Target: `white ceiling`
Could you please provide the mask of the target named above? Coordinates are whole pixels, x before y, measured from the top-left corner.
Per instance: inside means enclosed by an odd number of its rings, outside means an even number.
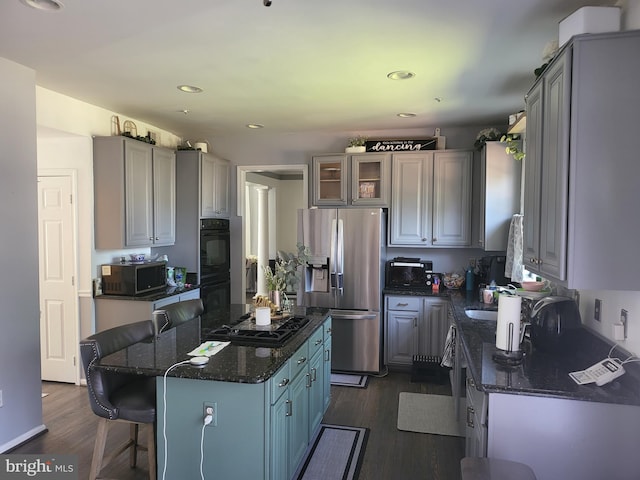
[[[148,123],[190,139],[203,139],[246,131],[246,123],[265,124],[265,132],[359,131],[477,124],[488,121],[505,121],[508,115],[524,108],[524,95],[534,80],[533,70],[542,64],[543,51],[549,42],[557,40],[559,21],[583,5],[613,5],[614,1],[540,0],[274,0],[268,8],[259,0],[62,0],[66,8],[54,13],[27,8],[18,0],[0,1],[0,56],[34,69],[38,85]],[[385,75],[394,70],[412,70],[417,76],[407,81],[390,81]],[[185,94],[175,88],[180,84],[197,85],[205,90],[199,94]],[[398,112],[416,113],[415,118],[398,118]]]

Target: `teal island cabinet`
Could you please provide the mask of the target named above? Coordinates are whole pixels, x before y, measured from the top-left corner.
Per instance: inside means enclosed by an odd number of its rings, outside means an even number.
[[[331,321],[328,309],[298,308],[294,315],[304,314],[309,320],[283,347],[272,348],[231,343],[211,357],[208,364],[200,368],[182,362],[189,358],[187,353],[199,345],[216,326],[232,324],[238,313],[207,315],[171,330],[148,344],[138,344],[129,349],[104,358],[100,368],[157,376],[157,470],[159,479],[201,478],[201,470],[205,478],[288,480],[295,473],[328,406],[330,395]],[[213,418],[209,425],[204,425],[207,408],[211,408]]]

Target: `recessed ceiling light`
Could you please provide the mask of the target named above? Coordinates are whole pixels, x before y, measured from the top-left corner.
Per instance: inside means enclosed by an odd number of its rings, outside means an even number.
[[[406,80],[414,77],[415,73],[409,71],[397,70],[399,71],[394,71],[387,74],[387,78],[394,80]]]
[[[264,128],[264,125],[260,124],[255,124],[251,123],[253,124],[247,124],[246,127],[250,129],[259,129]]]
[[[402,113],[398,113],[397,116],[403,118],[410,118],[418,116],[414,113],[404,112]]]
[[[203,92],[203,89],[199,87],[190,85],[179,85],[177,88],[181,91],[187,93],[199,93]]]
[[[23,4],[32,8],[49,11],[57,11],[61,10],[64,6],[59,0],[20,0]]]
[[[440,103],[442,100],[442,98],[440,97],[435,97],[434,100],[438,103]]]

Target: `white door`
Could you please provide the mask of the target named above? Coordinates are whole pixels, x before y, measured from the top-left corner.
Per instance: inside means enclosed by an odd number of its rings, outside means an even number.
[[[71,176],[38,176],[38,202],[40,313],[41,351],[41,370],[42,380],[77,383],[78,369],[76,365],[78,348],[78,310],[76,302],[75,270],[76,266],[74,212]]]

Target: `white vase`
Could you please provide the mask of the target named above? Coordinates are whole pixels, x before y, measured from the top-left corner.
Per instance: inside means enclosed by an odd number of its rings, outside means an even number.
[[[366,147],[364,146],[350,146],[345,148],[345,153],[361,153],[366,152]]]

